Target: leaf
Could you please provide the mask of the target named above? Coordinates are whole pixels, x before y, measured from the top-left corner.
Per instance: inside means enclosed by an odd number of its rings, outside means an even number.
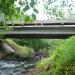
[[[29,16],[25,16],[24,20],[25,22],[29,22],[30,21],[30,17]]]
[[[34,14],[32,14],[32,19],[35,20],[36,20],[36,15]]]
[[[20,12],[20,7],[17,7],[17,11]]]
[[[33,6],[37,3],[33,0],[31,0],[30,6],[33,7],[35,7]]]
[[[13,4],[14,2],[14,0],[10,0],[10,3]]]
[[[38,10],[34,8],[33,11],[37,14],[38,14]]]
[[[21,1],[20,0],[19,5],[23,6],[21,5],[25,5],[25,4],[24,0],[23,2]]]
[[[0,26],[3,26],[3,22],[0,22]]]
[[[26,5],[24,9],[22,10],[25,11],[29,10],[29,5]]]
[[[33,18],[32,20],[31,18],[29,22],[32,23],[33,22]]]

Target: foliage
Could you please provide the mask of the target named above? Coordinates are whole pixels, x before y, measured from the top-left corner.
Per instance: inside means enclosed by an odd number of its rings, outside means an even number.
[[[0,40],[4,38],[3,34],[4,35],[6,35],[2,32],[0,32]]]
[[[65,40],[65,42],[64,43],[59,45],[55,50],[53,54],[51,55],[49,64],[48,69],[46,73],[49,73],[46,75],[75,75],[75,36],[71,37],[69,39]],[[43,75],[45,74],[40,74]]]
[[[6,20],[14,19],[15,20],[15,19],[19,19],[19,21],[22,15],[23,15],[23,18],[24,16],[28,16],[27,14],[24,13],[31,9],[33,10],[33,13],[32,14],[34,14],[35,16],[33,16],[33,15],[29,16],[29,20],[28,17],[25,17],[25,19],[27,19],[27,20],[25,20],[25,22],[29,22],[30,20],[35,20],[36,19],[36,14],[38,14],[38,10],[36,9],[37,0],[30,0],[30,1],[29,0],[0,0],[0,14],[2,14],[3,13],[4,14],[5,22]],[[16,5],[17,2],[19,6]],[[25,15],[24,14],[25,14]],[[34,17],[35,17],[35,18]],[[24,19],[23,20],[24,20]]]
[[[36,8],[37,4],[37,0],[32,0],[28,1],[30,0],[26,0],[24,1],[20,0],[19,3],[20,7],[17,7],[18,11],[20,11],[20,13],[25,14],[24,21],[27,22],[33,22],[31,21],[36,20],[36,14],[38,14],[38,9]],[[27,14],[27,13],[31,8],[33,12],[32,12],[30,16],[28,15]],[[21,9],[22,9],[22,10],[21,11]],[[33,14],[34,14],[34,15],[33,16]]]
[[[37,62],[36,64],[36,68],[43,70],[46,70],[50,62],[50,58],[46,58],[42,59],[42,60]]]
[[[12,20],[13,21],[14,20],[14,21],[21,20],[26,22],[33,22],[34,20],[36,20],[36,14],[38,14],[38,10],[36,9],[37,0],[30,0],[30,1],[29,0],[0,0],[0,29],[7,30],[7,31],[13,29],[9,27],[6,23],[6,21],[9,21]],[[28,15],[25,12],[31,9],[33,10],[33,13],[31,15]],[[14,3],[18,2],[19,6],[17,6],[17,4]],[[1,36],[2,38],[3,36]],[[24,7],[24,8],[23,7]],[[23,8],[23,9],[22,8]],[[13,24],[12,24],[13,25]],[[1,35],[2,35],[2,34]]]
[[[46,12],[49,19],[51,18],[52,19],[63,19],[64,18],[64,14],[63,14],[62,10],[58,10],[58,7],[57,6],[49,7],[50,8],[46,7],[46,6],[44,7],[48,9],[46,9],[47,11]]]
[[[17,44],[11,39],[5,39],[5,42],[11,46],[16,52],[16,54],[20,56],[21,57],[29,57],[33,56],[34,52],[32,49],[26,46],[24,46],[24,47]]]
[[[42,72],[39,74],[37,75],[49,75],[49,71],[47,72]]]
[[[14,14],[14,10],[13,3],[14,5],[14,0],[0,0],[0,13],[4,13],[6,16],[10,14],[12,16]],[[10,12],[10,13],[9,14],[9,12]]]
[[[27,46],[31,47],[36,51],[40,50],[38,49],[44,49],[42,48],[49,49],[50,44],[49,44],[47,39],[14,39],[15,42],[22,46]]]
[[[44,11],[47,15],[49,20],[50,19],[67,19],[67,16],[69,15],[69,17],[71,13],[72,15],[74,8],[74,1],[72,0],[47,0],[45,1],[44,2]],[[66,15],[66,16],[65,18],[65,14],[67,14],[68,13],[68,15]],[[70,18],[71,17],[68,18],[69,20]],[[67,12],[65,12],[65,11],[66,11]]]
[[[7,25],[2,22],[0,22],[0,39],[3,39],[6,31],[11,31],[13,28]]]

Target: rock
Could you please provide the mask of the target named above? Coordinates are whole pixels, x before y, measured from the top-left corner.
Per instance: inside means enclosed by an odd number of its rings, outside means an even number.
[[[2,52],[0,52],[0,59],[4,58],[4,56],[5,58],[7,54]]]
[[[36,68],[34,68],[32,69],[26,70],[25,72],[26,74],[24,75],[38,75],[40,72],[40,70]]]
[[[16,51],[8,45],[9,44],[3,43],[2,44],[2,45],[4,49],[7,53],[14,53]]]

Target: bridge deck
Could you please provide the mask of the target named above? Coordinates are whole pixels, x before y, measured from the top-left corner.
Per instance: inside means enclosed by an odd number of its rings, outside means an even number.
[[[5,33],[4,37],[7,38],[47,38],[56,39],[54,38],[58,39],[57,38],[59,39],[64,38],[68,38],[70,36],[75,35],[75,25],[63,25],[65,26],[61,25],[45,25],[47,26],[43,25],[45,26],[14,26],[12,31],[7,31],[9,32],[3,31],[1,31]]]

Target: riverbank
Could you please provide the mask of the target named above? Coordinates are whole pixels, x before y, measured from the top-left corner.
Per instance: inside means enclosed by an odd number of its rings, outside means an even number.
[[[41,71],[36,68],[35,67],[36,62],[44,58],[44,57],[43,53],[37,52],[34,54],[34,56],[28,59],[25,59],[17,56],[13,54],[10,54],[6,53],[6,54],[2,52],[0,52],[0,58],[1,56],[0,63],[0,75],[34,75],[38,73],[39,72]]]
[[[44,57],[45,59],[48,55],[48,50],[46,48],[40,49],[39,47],[38,51],[33,49],[33,48],[28,47],[30,46],[22,46],[18,44],[11,39],[6,39],[0,43],[1,44],[0,47],[1,45],[0,49],[1,47],[0,52],[0,75],[34,75],[40,72],[40,70],[35,67],[36,62],[43,59]]]

